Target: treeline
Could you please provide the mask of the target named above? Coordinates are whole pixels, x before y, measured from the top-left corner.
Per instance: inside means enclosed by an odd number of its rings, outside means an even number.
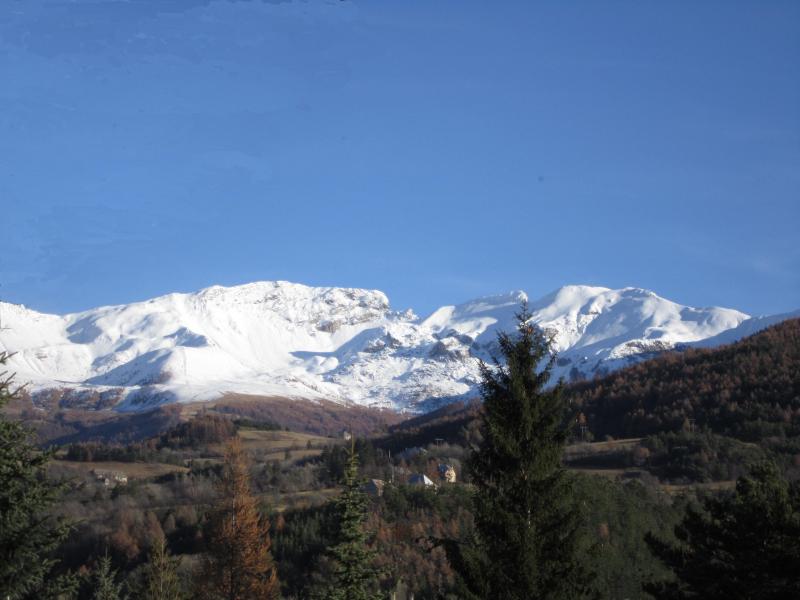
[[[167,447],[177,449],[189,447],[196,448],[211,444],[216,444],[225,442],[236,434],[236,425],[229,419],[214,415],[201,415],[188,421],[180,423],[163,434],[159,440],[160,447]]]
[[[89,462],[96,461],[147,462],[157,461],[164,462],[180,462],[182,458],[164,450],[198,449],[213,444],[223,443],[235,435],[237,430],[237,423],[227,418],[215,415],[204,414],[176,425],[159,436],[142,441],[123,445],[100,442],[81,442],[68,445],[65,457],[69,460]],[[260,424],[264,427],[277,428],[276,424]]]
[[[587,426],[595,439],[650,436],[665,431],[693,431],[706,430],[745,441],[756,442],[772,437],[785,438],[800,435],[800,319],[792,319],[771,327],[755,335],[728,346],[715,349],[694,349],[668,353],[661,357],[616,372],[600,379],[573,384],[567,389],[570,400],[585,416]]]
[[[289,430],[288,427],[283,427],[279,424],[270,420],[258,420],[247,418],[238,418],[233,420],[234,425],[238,428],[245,428],[266,431],[272,431]]]
[[[699,433],[679,431],[658,433],[643,440],[640,447],[633,450],[633,462],[638,466],[646,466],[647,470],[662,481],[679,482],[707,482],[725,480],[734,480],[747,474],[751,466],[768,459],[768,454],[764,449],[757,445],[718,435],[708,431]]]
[[[478,421],[481,409],[481,403],[477,401],[464,402],[457,402],[447,405],[429,413],[412,418],[389,428],[386,436],[381,439],[379,443],[381,447],[396,453],[410,447],[418,447],[433,443],[437,438],[467,447],[477,441]]]
[[[664,432],[630,443],[607,442],[599,449],[577,443],[564,455],[565,464],[572,468],[595,469],[631,469],[630,475],[656,482],[676,484],[685,484],[718,481],[731,481],[747,474],[751,466],[765,460],[774,459],[774,455],[762,446],[715,434],[709,431],[697,432],[678,431],[674,432]],[[791,472],[789,465],[782,465],[784,471]]]
[[[68,460],[85,462],[104,461],[135,462],[152,462],[157,460],[163,462],[172,462],[169,458],[159,451],[157,440],[149,440],[144,442],[125,445],[101,442],[82,442],[71,444],[67,447],[65,458]]]

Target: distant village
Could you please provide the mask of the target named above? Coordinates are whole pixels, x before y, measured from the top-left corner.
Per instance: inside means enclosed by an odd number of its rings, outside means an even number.
[[[457,480],[457,474],[454,466],[446,463],[440,463],[437,469],[436,482],[424,473],[412,472],[402,467],[392,466],[392,479],[388,484],[401,483],[414,487],[437,489],[441,485],[454,484]],[[371,497],[382,497],[387,481],[380,479],[369,479],[360,489]],[[421,454],[427,454],[427,450],[420,447],[407,448],[397,455],[396,458],[409,459]],[[352,435],[348,430],[344,430],[340,433],[345,441],[352,441]],[[437,442],[444,441],[437,438]]]

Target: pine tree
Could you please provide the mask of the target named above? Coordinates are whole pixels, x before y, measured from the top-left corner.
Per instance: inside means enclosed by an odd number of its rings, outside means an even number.
[[[551,389],[547,387],[554,358],[550,355],[548,342],[540,331],[528,323],[532,317],[524,305],[518,316],[518,334],[499,333],[498,342],[502,357],[492,366],[481,364],[483,405],[482,440],[467,465],[475,487],[474,497],[475,538],[468,544],[444,543],[450,562],[459,575],[463,595],[475,598],[501,598],[509,600],[572,599],[588,595],[590,577],[581,568],[578,561],[580,515],[573,497],[570,481],[560,462],[567,437],[569,421],[560,383]]]
[[[61,598],[70,596],[76,590],[77,580],[70,575],[54,576],[53,571],[58,561],[51,556],[71,531],[70,523],[47,516],[47,512],[64,488],[50,482],[45,477],[45,467],[52,454],[41,451],[29,442],[30,432],[20,424],[5,419],[0,412],[0,598],[7,600]],[[13,377],[3,370],[0,374],[0,409],[19,394],[13,385]],[[10,356],[7,352],[0,352],[0,367],[5,367]]]
[[[123,596],[121,583],[116,583],[116,571],[112,569],[110,556],[106,555],[100,559],[94,573],[93,595],[91,600],[125,600],[125,596]]]
[[[268,519],[259,515],[255,499],[250,492],[249,464],[243,451],[239,438],[235,437],[226,445],[223,472],[219,488],[221,497],[212,514],[212,535],[198,593],[201,597],[224,600],[272,600],[279,596],[279,586],[276,569],[272,558]]]
[[[326,600],[373,600],[381,597],[378,592],[377,571],[373,565],[374,553],[367,545],[367,534],[364,528],[368,498],[361,488],[361,482],[358,476],[358,458],[353,438],[347,457],[344,475],[344,490],[336,502],[337,529],[335,545],[329,549],[329,555],[333,562],[332,576],[322,597]]]
[[[144,570],[144,583],[141,597],[145,600],[181,600],[185,597],[182,592],[178,575],[178,570],[180,563],[180,558],[171,556],[167,548],[166,542],[163,537],[159,537],[155,542],[150,552],[148,562]]]
[[[702,508],[689,507],[682,521],[675,529],[678,544],[660,540],[651,535],[646,538],[652,552],[677,575],[674,581],[646,584],[646,591],[659,599],[743,599],[778,600],[786,598],[800,598],[800,486],[784,481],[774,463],[763,463],[754,467],[749,477],[739,478],[735,493],[706,498]]]

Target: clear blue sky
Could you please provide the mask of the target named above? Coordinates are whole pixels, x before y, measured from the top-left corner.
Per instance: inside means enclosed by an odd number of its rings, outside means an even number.
[[[567,283],[646,287],[683,304],[731,306],[755,314],[800,309],[800,2],[648,2],[294,1],[156,0],[102,1],[4,0],[0,8],[0,297],[45,311],[66,312],[180,291],[266,279],[383,289],[398,310],[411,306],[419,312],[503,290],[524,289],[536,297]]]

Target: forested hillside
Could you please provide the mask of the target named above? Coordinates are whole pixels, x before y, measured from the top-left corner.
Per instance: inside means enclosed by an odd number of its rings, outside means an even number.
[[[588,428],[595,437],[642,437],[666,431],[708,431],[746,441],[757,442],[771,437],[786,438],[800,434],[800,319],[783,322],[739,342],[718,349],[688,349],[682,352],[673,352],[601,378],[572,385],[568,391],[574,405],[585,415]]]

